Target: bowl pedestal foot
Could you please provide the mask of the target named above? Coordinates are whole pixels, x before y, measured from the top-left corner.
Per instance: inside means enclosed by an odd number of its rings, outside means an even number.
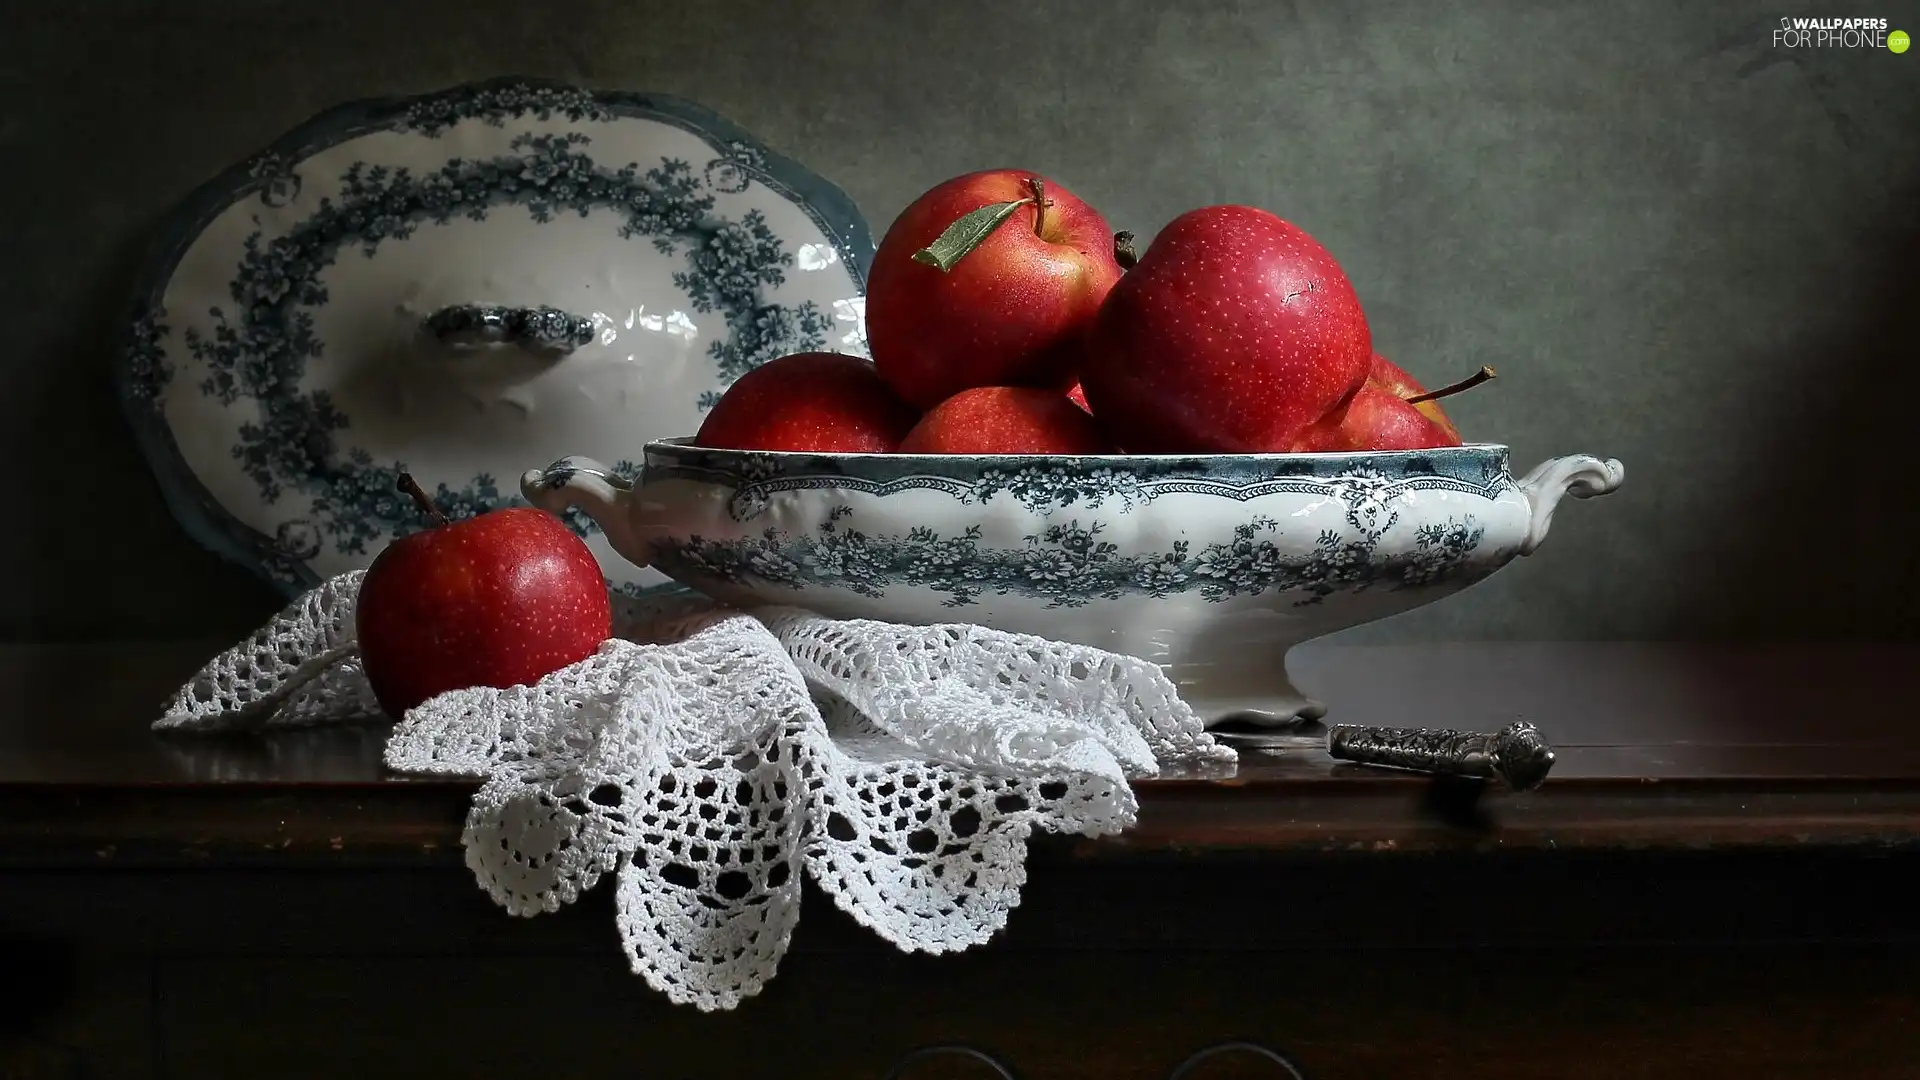
[[[1326,704],[1306,695],[1291,683],[1280,656],[1261,666],[1192,663],[1169,666],[1168,672],[1185,700],[1209,729],[1222,725],[1244,729],[1283,729],[1313,726],[1329,712]]]

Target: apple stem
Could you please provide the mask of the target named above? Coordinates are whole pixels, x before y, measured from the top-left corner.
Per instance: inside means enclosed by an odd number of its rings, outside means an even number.
[[[1113,253],[1115,260],[1123,270],[1129,270],[1139,261],[1134,245],[1135,235],[1130,231],[1123,230],[1115,233]]]
[[[1045,197],[1044,181],[1038,177],[1030,177],[1027,182],[1035,208],[1035,212],[1033,229],[1036,236],[1044,236],[1043,226],[1045,209],[1053,203]]]
[[[396,487],[410,496],[421,510],[437,525],[451,524],[450,520],[415,479],[409,473],[400,473]]]
[[[1416,404],[1427,401],[1436,400],[1463,392],[1495,378],[1496,374],[1491,366],[1482,366],[1475,374],[1457,382],[1431,391],[1409,397],[1405,399],[1409,404]]]

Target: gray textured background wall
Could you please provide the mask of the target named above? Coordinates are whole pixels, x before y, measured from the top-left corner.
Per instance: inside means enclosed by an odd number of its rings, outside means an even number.
[[[0,451],[15,508],[0,531],[0,639],[234,636],[277,608],[277,596],[192,546],[174,527],[110,400],[106,368],[134,261],[172,203],[221,167],[333,102],[514,72],[675,94],[704,102],[845,187],[879,231],[931,183],[977,167],[1010,165],[1047,171],[1144,236],[1187,207],[1226,201],[1260,204],[1308,227],[1340,257],[1367,303],[1378,346],[1432,383],[1492,362],[1503,378],[1453,407],[1470,437],[1511,443],[1520,462],[1583,450],[1625,459],[1629,485],[1605,502],[1565,506],[1544,549],[1460,597],[1356,634],[1363,637],[1909,636],[1915,628],[1917,521],[1912,459],[1920,303],[1920,52],[1779,53],[1767,40],[1780,15],[1879,15],[1920,35],[1920,2],[1891,0],[1818,9],[1790,2],[1305,3],[1089,0],[590,0],[9,1],[0,6],[0,294],[8,303],[0,356]]]

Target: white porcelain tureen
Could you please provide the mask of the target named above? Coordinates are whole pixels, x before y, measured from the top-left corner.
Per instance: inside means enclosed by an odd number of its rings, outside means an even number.
[[[874,245],[860,214],[841,191],[699,106],[654,95],[599,92],[509,78],[406,99],[353,103],[322,114],[194,194],[180,211],[143,279],[117,377],[126,414],[176,516],[198,541],[296,591],[369,562],[390,539],[421,524],[395,479],[408,471],[454,515],[519,501],[512,480],[528,460],[548,461],[586,442],[611,459],[639,460],[648,441],[696,431],[705,408],[740,374],[772,356],[813,347],[864,354],[864,276]],[[585,518],[574,515],[617,586],[632,592],[667,579],[616,558]]]
[[[1160,457],[832,455],[711,450],[679,440],[649,443],[639,470],[615,470],[578,456],[524,474],[521,489],[531,502],[560,514],[582,510],[599,523],[616,553],[729,603],[803,606],[821,614],[911,623],[966,622],[1096,646],[1162,663],[1203,717],[1280,724],[1325,713],[1289,683],[1284,656],[1297,643],[1437,600],[1478,581],[1542,544],[1562,497],[1611,493],[1625,480],[1622,463],[1588,456],[1553,458],[1515,480],[1505,446],[1489,445],[1391,453]]]

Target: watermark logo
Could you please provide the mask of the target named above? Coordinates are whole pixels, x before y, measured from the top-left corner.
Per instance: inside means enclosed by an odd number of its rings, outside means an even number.
[[[1777,48],[1799,49],[1806,48],[1885,49],[1895,54],[1905,53],[1910,45],[1909,35],[1904,31],[1890,28],[1886,18],[1781,17],[1779,28],[1772,30],[1772,45]]]

